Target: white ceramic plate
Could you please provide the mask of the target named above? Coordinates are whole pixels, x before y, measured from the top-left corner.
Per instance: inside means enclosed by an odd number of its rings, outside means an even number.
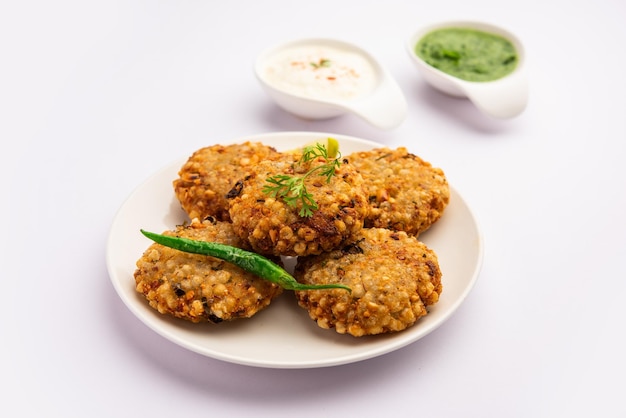
[[[267,308],[251,318],[218,324],[196,324],[162,315],[150,307],[144,297],[136,292],[133,275],[136,261],[152,242],[140,234],[140,228],[156,232],[172,229],[188,219],[174,196],[172,182],[188,156],[157,172],[135,190],[118,211],[112,224],[107,243],[107,265],[112,283],[124,303],[146,325],[165,338],[185,348],[212,358],[244,365],[273,368],[308,368],[334,366],[369,359],[401,348],[425,336],[445,322],[461,304],[475,283],[482,263],[483,249],[482,237],[473,214],[458,192],[452,188],[450,203],[441,219],[421,236],[422,241],[437,252],[442,273],[443,292],[438,303],[431,307],[430,313],[408,329],[399,333],[357,338],[320,328],[297,303],[292,292],[286,291]],[[236,143],[248,140],[261,142],[281,150],[293,149],[315,140],[324,139],[331,136],[339,140],[342,155],[383,146],[380,144],[348,136],[311,132],[283,132],[258,135],[223,142]],[[293,269],[293,260],[287,260],[286,269]]]

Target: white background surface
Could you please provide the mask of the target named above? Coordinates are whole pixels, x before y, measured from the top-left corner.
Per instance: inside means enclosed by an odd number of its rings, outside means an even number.
[[[618,0],[578,1],[323,1],[310,2],[94,1],[4,1],[0,9],[0,110],[2,218],[1,249],[2,408],[14,417],[213,416],[251,417],[378,416],[485,417],[624,416],[626,262],[626,120],[624,57],[626,5]],[[486,242],[484,268],[473,292],[445,325],[412,345],[375,359],[338,367],[306,370],[275,370],[234,365],[194,354],[156,335],[131,314],[115,293],[107,274],[104,253],[110,223],[127,196],[153,172],[200,147],[234,137],[285,130],[327,131],[362,137],[390,146],[404,145],[445,170],[450,182],[461,192],[478,216]],[[352,115],[318,123],[299,120],[274,107],[258,85],[251,71],[256,54],[275,43],[302,36],[331,36],[358,43],[380,59],[405,91],[410,116],[394,131],[377,131]],[[499,122],[483,116],[467,101],[445,97],[423,84],[404,50],[404,41],[422,24],[449,18],[476,18],[505,26],[523,39],[529,56],[531,93],[528,109],[517,119]]]

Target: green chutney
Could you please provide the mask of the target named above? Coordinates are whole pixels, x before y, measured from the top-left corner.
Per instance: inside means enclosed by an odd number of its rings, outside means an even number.
[[[518,63],[518,56],[514,45],[508,40],[501,36],[486,32],[472,29],[451,27],[439,29],[428,33],[418,41],[415,47],[415,52],[423,61],[445,73],[464,80],[479,82],[492,81],[503,77],[513,72]]]

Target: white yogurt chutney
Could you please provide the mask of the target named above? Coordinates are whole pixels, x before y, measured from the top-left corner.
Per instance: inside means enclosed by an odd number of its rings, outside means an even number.
[[[369,59],[356,51],[336,46],[324,45],[294,45],[281,50],[268,57],[263,73],[266,82],[276,88],[290,93],[313,99],[330,100],[353,100],[369,95],[375,88],[378,82],[376,69]]]

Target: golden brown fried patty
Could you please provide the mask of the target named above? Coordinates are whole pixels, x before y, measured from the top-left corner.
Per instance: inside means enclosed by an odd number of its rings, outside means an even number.
[[[241,318],[248,318],[269,305],[272,299],[282,292],[282,288],[243,270],[234,265],[212,257],[182,252],[154,243],[143,254],[136,264],[137,268],[134,274],[137,291],[145,296],[151,306],[163,314],[167,314],[193,322],[211,322],[216,323]],[[235,235],[229,223],[209,220],[202,221],[195,220],[188,226],[178,226],[175,231],[167,231],[163,234],[221,243],[237,247],[246,247],[245,243]],[[279,259],[274,261],[280,264]]]
[[[349,286],[352,293],[339,289],[304,291],[295,292],[299,305],[308,311],[310,317],[322,328],[328,329],[333,328],[339,333],[361,336],[401,331],[412,325],[421,317],[427,314],[426,306],[437,302],[442,291],[441,274],[436,254],[423,243],[401,231],[374,228],[362,230],[359,239],[353,244],[331,252],[315,256],[299,257],[295,269],[294,276],[300,282],[310,284],[340,283]]]
[[[382,148],[350,154],[347,158],[362,174],[367,192],[370,209],[364,227],[376,227],[403,231],[416,236],[427,229],[441,217],[450,197],[449,185],[443,171],[409,152],[403,147],[395,149]]]
[[[254,250],[263,254],[294,256],[316,254],[336,248],[346,242],[350,242],[362,227],[367,210],[366,196],[362,187],[363,179],[351,164],[342,163],[328,183],[325,176],[313,175],[306,178],[305,185],[318,206],[311,217],[299,216],[300,203],[295,207],[290,207],[281,197],[274,198],[263,191],[267,179],[273,175],[280,174],[291,176],[300,176],[313,167],[324,164],[325,160],[318,158],[308,163],[299,164],[300,154],[283,154],[280,160],[265,161],[258,164],[247,179],[241,183],[230,202],[230,217],[236,233],[243,239],[248,241]]]
[[[216,145],[202,148],[193,153],[179,171],[179,177],[173,183],[175,194],[185,212],[189,215],[190,219],[197,218],[202,219],[207,216],[211,216],[223,221],[229,221],[228,206],[226,195],[232,188],[236,182],[245,176],[249,169],[260,162],[269,158],[273,158],[279,154],[274,148],[258,143],[246,142],[241,144],[223,145]]]

